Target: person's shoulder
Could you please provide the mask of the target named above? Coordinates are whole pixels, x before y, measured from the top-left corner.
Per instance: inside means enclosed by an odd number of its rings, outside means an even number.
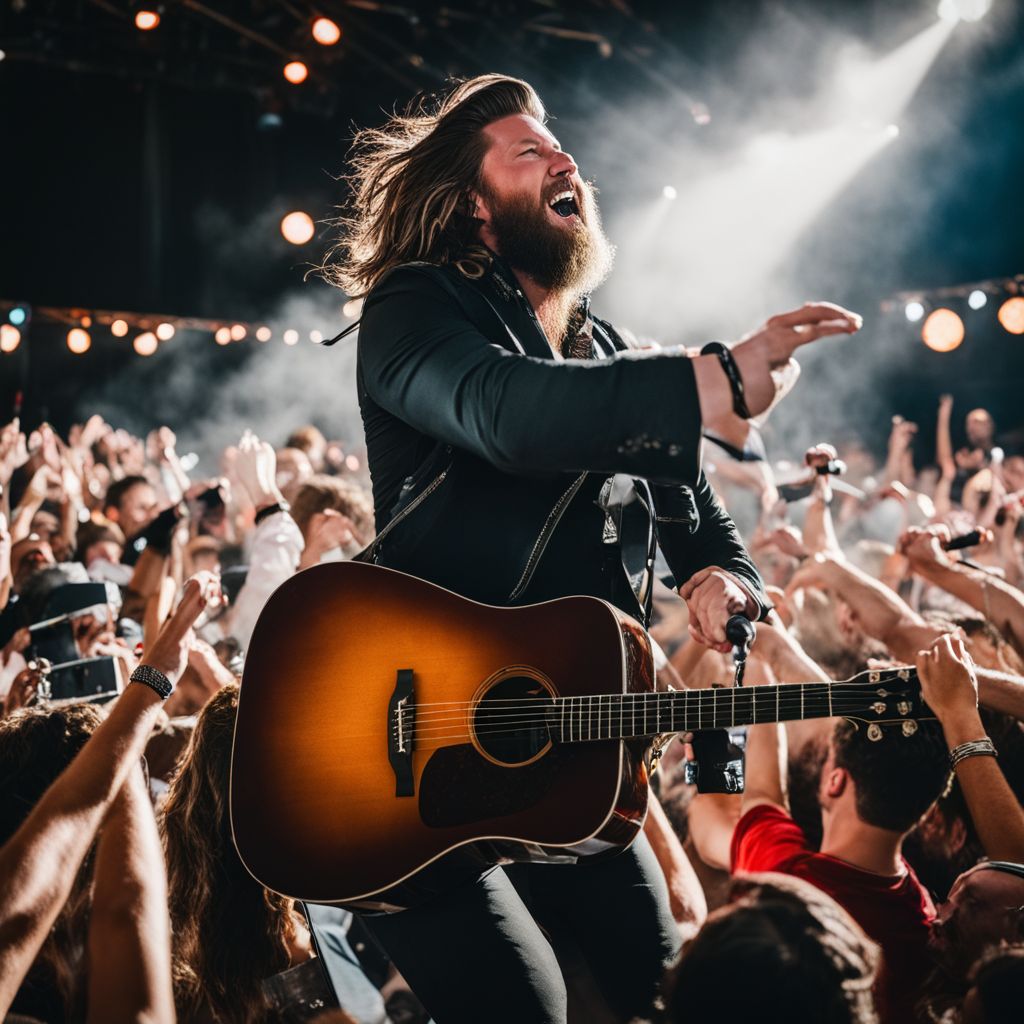
[[[364,302],[364,310],[387,296],[397,293],[421,292],[425,294],[437,293],[438,289],[449,292],[458,286],[462,276],[453,265],[433,263],[424,261],[412,261],[397,265],[389,270],[375,283],[366,296]]]

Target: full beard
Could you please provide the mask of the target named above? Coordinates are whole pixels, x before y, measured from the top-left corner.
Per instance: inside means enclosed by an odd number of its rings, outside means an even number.
[[[614,248],[604,234],[592,188],[585,182],[577,197],[580,215],[562,227],[551,222],[551,214],[542,200],[521,193],[506,197],[491,193],[486,195],[491,214],[490,227],[496,239],[501,256],[514,268],[526,274],[543,288],[576,297],[591,292],[608,276],[614,260]]]

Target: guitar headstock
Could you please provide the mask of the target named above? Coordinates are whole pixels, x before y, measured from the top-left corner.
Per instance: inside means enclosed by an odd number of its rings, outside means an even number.
[[[832,687],[832,704],[835,715],[865,724],[868,740],[881,740],[883,726],[898,726],[906,737],[917,732],[919,721],[936,721],[934,713],[924,703],[916,670],[913,666],[901,666],[895,668],[866,670],[846,681],[834,683]]]

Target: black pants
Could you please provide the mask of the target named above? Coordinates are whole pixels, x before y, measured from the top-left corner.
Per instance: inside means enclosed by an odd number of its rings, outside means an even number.
[[[424,905],[393,915],[363,919],[438,1024],[565,1024],[567,1017],[567,988],[548,934],[558,947],[561,938],[574,944],[618,1020],[649,1016],[663,971],[679,951],[679,933],[670,912],[665,880],[647,840],[642,834],[629,850],[601,862],[569,865],[521,865],[493,871],[476,883],[458,888]]]

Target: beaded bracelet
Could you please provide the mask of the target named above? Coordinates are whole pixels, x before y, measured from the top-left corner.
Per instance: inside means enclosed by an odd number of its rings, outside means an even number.
[[[130,682],[139,683],[145,685],[154,691],[164,700],[173,692],[173,685],[165,674],[149,665],[141,664],[135,668],[130,677]]]
[[[998,753],[991,739],[986,736],[978,740],[965,742],[956,746],[950,751],[949,758],[951,769],[955,769],[960,762],[968,758],[976,756],[985,756],[998,757]]]
[[[717,355],[731,387],[733,402],[733,410],[736,415],[745,420],[752,417],[746,402],[742,378],[735,360],[728,346],[721,342],[709,342],[701,350],[701,355]]]

